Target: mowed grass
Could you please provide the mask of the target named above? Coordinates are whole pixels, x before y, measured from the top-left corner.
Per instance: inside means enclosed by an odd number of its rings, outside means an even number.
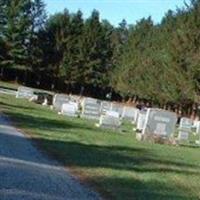
[[[14,84],[10,82],[9,84],[9,82],[1,81],[0,82],[0,87],[3,87],[8,88],[14,90],[15,90],[21,85]]]
[[[200,148],[182,147],[136,142],[135,135],[132,130],[132,125],[127,123],[123,126],[122,131],[111,131],[94,127],[94,121],[61,116],[48,108],[20,99],[16,99],[14,96],[0,95],[0,106],[1,110],[13,119],[17,126],[33,137],[33,139],[39,146],[44,151],[53,156],[71,170],[72,173],[95,188],[107,199],[131,200],[136,199],[143,200],[155,200],[160,199],[179,200],[200,199]]]

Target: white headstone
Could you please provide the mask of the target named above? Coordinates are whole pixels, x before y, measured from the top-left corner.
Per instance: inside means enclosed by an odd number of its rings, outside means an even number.
[[[146,111],[139,111],[136,125],[136,129],[139,131],[142,131],[144,127],[146,116]]]
[[[121,125],[121,121],[118,113],[113,111],[107,111],[105,115],[101,115],[98,126],[101,127],[115,129],[119,128]]]
[[[179,132],[178,139],[181,140],[188,140],[189,136],[189,134],[190,134],[192,130],[193,122],[191,119],[184,117],[182,119],[181,117],[179,128]]]
[[[78,103],[72,102],[68,102],[70,103],[66,103],[62,104],[61,114],[69,116],[74,116],[74,117],[78,116]]]
[[[34,102],[38,100],[38,95],[33,95],[33,96],[29,98],[30,103],[31,102]]]
[[[105,114],[105,115],[117,118],[120,118],[119,113],[114,111],[107,111]]]
[[[82,102],[82,110],[81,117],[87,118],[90,119],[94,119],[98,120],[100,116],[101,103],[98,99],[90,98],[84,98],[84,100]]]
[[[198,134],[199,136],[200,132],[200,121],[197,121],[196,124],[196,134]]]
[[[166,138],[169,138],[174,132],[177,120],[177,116],[176,113],[160,109],[150,108],[146,110],[148,111],[147,112],[143,130],[142,133],[144,135],[153,135]]]
[[[31,88],[25,87],[21,86],[23,87],[18,87],[18,92],[17,90],[16,98],[24,98],[29,99],[33,97],[34,95],[34,90]]]
[[[42,104],[43,106],[47,106],[48,104],[48,100],[49,99],[45,98],[43,103]]]
[[[62,107],[63,104],[68,103],[70,99],[68,95],[60,94],[56,94],[55,96],[54,94],[53,103],[53,108],[58,111],[61,111]]]
[[[138,112],[139,114],[139,110],[137,108],[133,107],[131,107],[125,106],[123,110],[122,117],[124,119],[134,121],[132,122],[136,123]]]

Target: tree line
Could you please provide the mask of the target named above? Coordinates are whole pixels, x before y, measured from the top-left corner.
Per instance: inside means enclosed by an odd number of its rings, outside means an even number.
[[[151,18],[142,19],[133,25],[128,25],[124,19],[117,27],[112,25],[106,20],[100,20],[100,16],[98,11],[94,10],[88,18],[84,19],[80,10],[75,13],[71,13],[66,9],[62,12],[49,16],[46,15],[45,5],[42,0],[0,0],[0,65],[2,78],[16,79],[29,85],[60,90],[67,92],[83,93],[104,98],[108,92],[112,92],[113,97],[136,100],[142,100],[162,106],[181,107],[195,105],[196,110],[199,102],[200,64],[200,0],[193,0],[187,5],[174,11],[168,11],[159,24],[155,24]]]

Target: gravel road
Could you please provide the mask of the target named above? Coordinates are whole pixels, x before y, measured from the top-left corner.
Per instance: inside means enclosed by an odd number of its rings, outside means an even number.
[[[99,195],[95,192],[91,191],[88,187],[82,184],[75,178],[71,176],[67,170],[66,170],[55,161],[48,158],[33,146],[29,139],[25,138],[24,135],[11,126],[8,120],[0,116],[0,200],[69,200],[78,200],[76,199],[85,200],[94,200],[101,199]]]

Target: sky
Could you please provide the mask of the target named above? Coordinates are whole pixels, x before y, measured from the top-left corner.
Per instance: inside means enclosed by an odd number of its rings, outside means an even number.
[[[84,18],[89,17],[93,9],[99,10],[101,19],[107,19],[112,24],[116,26],[124,19],[126,20],[128,24],[135,24],[139,20],[144,17],[151,16],[155,23],[159,23],[166,12],[170,9],[175,11],[177,7],[181,8],[184,6],[184,2],[189,2],[189,0],[44,0],[47,10],[47,14],[53,14],[56,12],[63,11],[65,7],[71,12],[76,12],[79,8],[83,13]]]

